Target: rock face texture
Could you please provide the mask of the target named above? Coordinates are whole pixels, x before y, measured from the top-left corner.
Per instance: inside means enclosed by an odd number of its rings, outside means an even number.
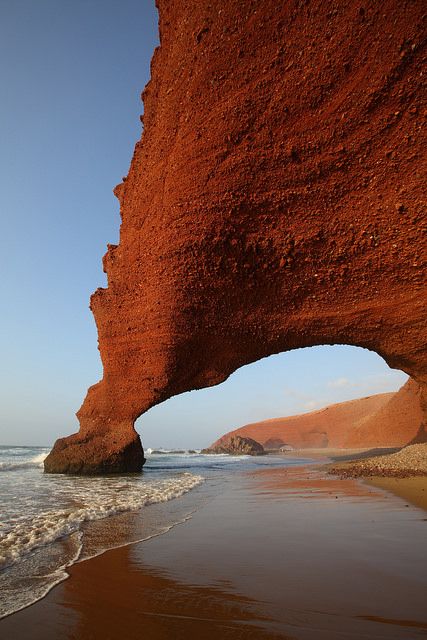
[[[417,442],[427,442],[427,434],[423,420],[423,414],[420,403],[420,391],[414,381],[410,380],[396,393],[386,393],[336,404],[308,413],[294,416],[272,419],[243,426],[222,436],[226,439],[239,436],[254,439],[263,445],[265,449],[276,448],[288,444],[295,448],[356,448],[384,446],[397,447]]]
[[[44,462],[44,470],[49,473],[59,473],[82,474],[88,475],[133,472],[141,471],[142,467],[145,462],[144,453],[139,435],[127,429],[114,431],[108,430],[85,434],[82,430],[77,434],[70,437],[57,440],[53,449]]]
[[[153,55],[151,80],[144,91],[144,132],[136,146],[127,178],[115,189],[121,212],[120,244],[108,247],[104,262],[109,288],[96,290],[91,299],[104,371],[103,379],[90,389],[79,413],[80,432],[56,444],[46,463],[47,470],[68,470],[81,460],[88,467],[121,458],[138,444],[133,421],[150,407],[178,393],[219,383],[241,366],[271,354],[312,345],[341,343],[361,346],[378,352],[391,366],[405,370],[424,388],[427,381],[425,231],[423,158],[426,146],[424,123],[425,95],[421,70],[425,61],[426,7],[418,0],[323,1],[229,0],[158,0],[161,45]]]
[[[235,435],[227,434],[219,439],[208,448],[203,450],[202,453],[209,454],[220,454],[243,455],[263,455],[265,452],[263,446],[258,442],[248,437],[243,437],[239,435]]]
[[[277,450],[288,445],[286,443],[282,438],[275,438],[273,437],[266,440],[263,445],[265,450],[270,450],[272,451]]]
[[[421,391],[414,381],[410,380],[397,393],[392,395],[389,401],[383,405],[376,411],[355,423],[348,433],[345,442],[345,447],[384,446],[401,446],[409,444],[427,442],[426,422],[421,405]]]

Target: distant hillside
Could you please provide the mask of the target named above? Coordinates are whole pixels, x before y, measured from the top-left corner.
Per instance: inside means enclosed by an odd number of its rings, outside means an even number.
[[[380,394],[332,405],[310,413],[287,417],[275,418],[243,426],[224,435],[238,435],[251,438],[262,444],[266,448],[277,448],[284,443],[296,448],[306,448],[390,446],[401,446],[411,442],[427,442],[427,435],[422,421],[419,388],[415,381],[409,380],[398,392]]]
[[[427,435],[423,421],[423,415],[421,407],[421,391],[416,382],[410,379],[397,393],[393,394],[389,401],[380,407],[378,411],[357,422],[350,430],[345,445],[349,447],[386,445],[395,446],[427,442]]]

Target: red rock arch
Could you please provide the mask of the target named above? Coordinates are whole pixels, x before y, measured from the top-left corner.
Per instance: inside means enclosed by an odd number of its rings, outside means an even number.
[[[425,58],[425,19],[423,3],[416,0],[373,2],[296,0],[278,5],[275,0],[249,1],[158,0],[161,43],[153,58],[151,80],[144,92],[144,133],[136,146],[127,179],[116,188],[122,219],[119,246],[110,246],[104,259],[109,288],[97,290],[90,300],[98,331],[104,374],[102,381],[91,388],[79,412],[80,433],[57,442],[45,465],[48,471],[98,472],[140,468],[143,452],[132,424],[149,407],[177,393],[222,382],[234,369],[265,356],[299,347],[340,343],[365,347],[379,353],[391,367],[401,368],[423,386],[427,382],[425,240],[426,222],[423,197],[425,133],[422,127],[425,99],[420,72]]]

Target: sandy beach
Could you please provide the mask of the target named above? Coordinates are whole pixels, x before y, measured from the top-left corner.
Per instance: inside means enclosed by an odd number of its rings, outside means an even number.
[[[41,601],[0,621],[0,637],[21,640],[47,640],[60,638],[86,640],[197,638],[255,639],[278,638],[317,639],[321,640],[375,638],[400,640],[425,637],[427,633],[425,595],[427,591],[426,512],[382,489],[354,479],[340,479],[328,475],[322,466],[306,466],[290,468],[270,468],[236,474],[220,485],[221,491],[209,489],[190,519],[165,534],[144,542],[119,548],[70,567],[70,578],[57,586]]]

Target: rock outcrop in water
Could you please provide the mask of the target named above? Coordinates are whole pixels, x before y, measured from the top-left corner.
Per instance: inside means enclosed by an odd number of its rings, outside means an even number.
[[[258,442],[251,438],[238,435],[231,435],[227,434],[219,439],[208,448],[202,450],[202,453],[207,454],[219,454],[242,455],[263,455],[265,452],[263,446]]]
[[[119,246],[110,245],[103,261],[109,288],[96,290],[91,299],[104,371],[103,379],[91,388],[78,414],[80,432],[57,442],[46,462],[46,471],[101,471],[142,468],[143,454],[133,423],[145,410],[177,393],[220,383],[241,366],[271,354],[307,346],[336,343],[362,346],[381,354],[390,366],[404,370],[426,389],[427,376],[424,176],[425,132],[425,95],[422,72],[425,56],[426,12],[422,2],[407,0],[324,1],[226,0],[191,2],[187,0],[158,0],[161,45],[153,55],[151,79],[144,92],[144,133],[136,146],[128,175],[116,189],[122,218]]]
[[[130,439],[128,432],[117,430],[117,433],[109,431],[85,435],[81,432],[75,436],[57,440],[53,450],[44,461],[44,470],[49,473],[59,473],[82,474],[87,475],[132,472],[139,472],[145,462],[144,453],[139,435],[135,432]]]

